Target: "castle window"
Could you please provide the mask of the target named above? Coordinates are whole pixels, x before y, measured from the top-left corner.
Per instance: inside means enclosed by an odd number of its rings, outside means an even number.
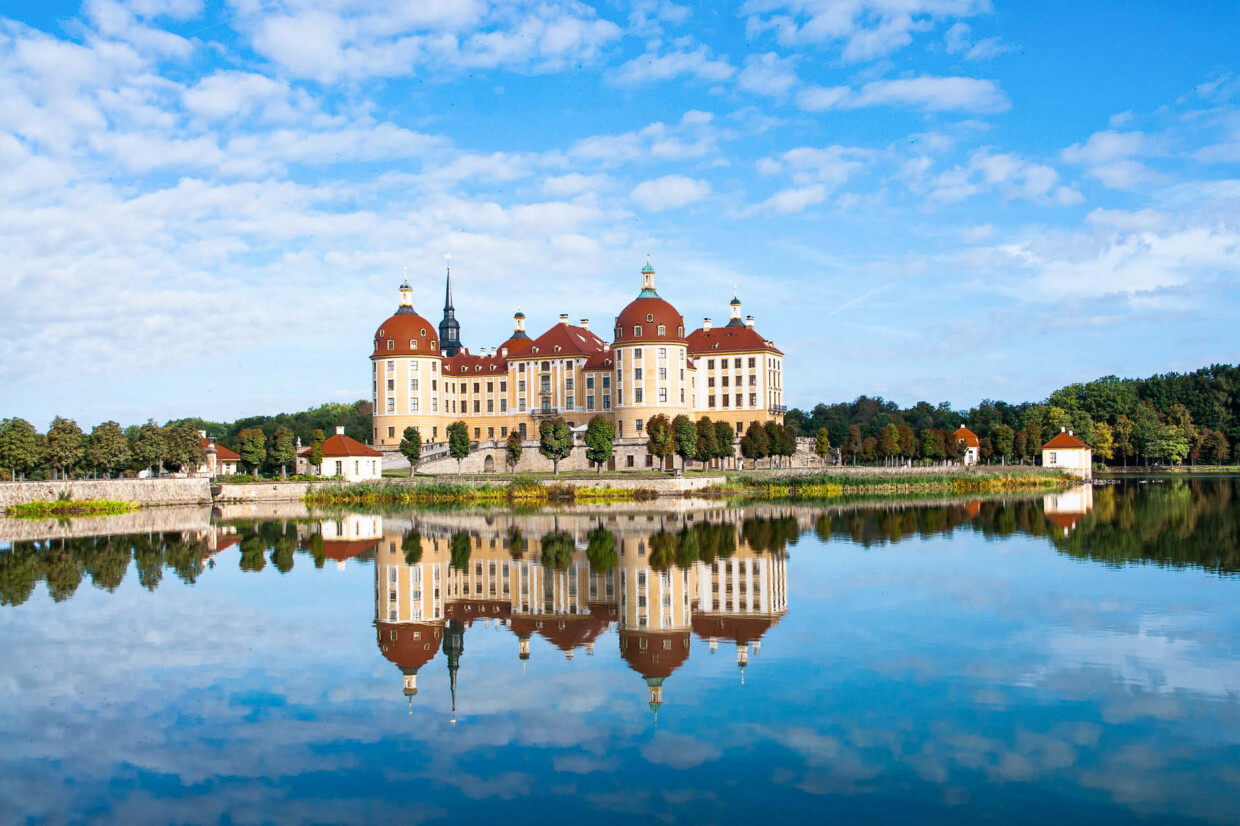
[[[735,396],[735,406],[739,408],[743,406],[743,394],[737,393]]]
[[[712,376],[707,378],[707,386],[711,388],[715,387],[715,378]]]
[[[659,367],[658,370],[658,376],[659,380],[667,380],[667,369],[664,367]]]
[[[667,403],[667,392],[666,388],[660,388],[658,392],[659,401],[663,403]]]
[[[641,381],[643,378],[643,369],[639,367],[634,369],[634,375],[635,381]]]
[[[638,418],[635,422],[635,427],[637,432],[642,432],[643,428],[643,420]]]
[[[389,426],[387,436],[388,434],[388,438],[394,438],[394,427],[390,427]]]
[[[666,336],[666,329],[664,325],[659,325],[657,329],[657,335],[661,337]]]
[[[409,346],[411,350],[417,350],[417,341],[414,339],[409,339]]]
[[[419,412],[419,399],[416,397],[410,397],[410,412]]]
[[[473,405],[473,413],[480,413],[480,400],[474,400]]]
[[[757,393],[750,393],[749,398],[749,403],[750,407],[757,407]]]
[[[610,385],[610,376],[603,376],[602,386],[604,390],[609,389]]]
[[[525,412],[526,408],[526,402],[524,399],[520,399],[518,403],[518,408],[520,412]]]
[[[494,401],[488,398],[487,403],[487,413],[494,413]]]
[[[500,391],[501,393],[506,392],[506,381],[501,379],[500,384]]]
[[[395,400],[392,398],[387,398],[387,412],[391,413],[395,412]]]
[[[387,349],[389,350],[393,350],[394,348],[394,341],[392,340],[387,340]]]
[[[753,356],[748,359],[748,367],[753,369],[756,365],[756,360]]]
[[[389,392],[394,390],[394,379],[389,378],[387,381],[387,386],[386,388]]]
[[[550,370],[550,361],[543,361],[541,364],[541,370],[545,372]]]
[[[586,379],[586,390],[593,390],[595,385],[594,378],[595,377],[589,376]]]
[[[393,360],[389,360],[386,362],[387,366],[387,372],[391,373],[395,371],[395,366],[396,362]]]
[[[679,325],[678,330],[678,334],[677,332],[678,337],[683,338],[684,336],[684,327]]]
[[[500,399],[500,413],[507,413],[507,399]]]
[[[653,323],[653,314],[648,313],[646,319],[648,323]]]
[[[660,347],[657,354],[659,359],[666,359],[667,355],[667,349],[664,347]]]
[[[715,369],[715,359],[707,359],[707,370],[711,370]]]
[[[416,378],[410,378],[410,390],[416,393],[419,389],[419,380]]]
[[[638,359],[642,358],[643,352],[643,348],[636,348],[634,352],[634,357]]]
[[[554,352],[557,353],[561,352],[561,348],[562,349],[560,345],[555,345],[553,349]]]
[[[633,333],[634,337],[642,335],[642,327],[639,325],[635,325],[633,329]]]
[[[708,396],[708,408],[714,408],[716,400],[714,395]]]
[[[742,365],[742,359],[737,357],[734,361],[734,368],[740,369]]]
[[[603,395],[603,410],[610,409],[611,403],[610,405],[611,399],[609,395]]]
[[[595,401],[594,396],[587,395],[586,400],[586,410],[595,410]]]
[[[634,398],[635,404],[643,404],[643,388],[636,388],[634,392]]]
[[[420,330],[420,336],[424,338],[426,337],[427,333],[426,329],[424,328]]]
[[[574,408],[574,398],[571,394],[566,397],[566,407],[570,410]]]
[[[494,393],[494,382],[489,380],[486,384],[486,388],[488,393]]]

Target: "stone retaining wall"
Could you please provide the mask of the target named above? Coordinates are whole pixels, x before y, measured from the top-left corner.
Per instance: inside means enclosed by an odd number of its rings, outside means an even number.
[[[80,537],[179,532],[199,533],[211,528],[212,508],[201,505],[181,505],[141,510],[122,514],[75,517],[64,519],[0,519],[0,542],[30,541]]]
[[[216,503],[239,503],[281,501],[302,501],[309,486],[308,482],[258,482],[260,483],[220,484],[213,487],[213,491],[218,491],[215,496]]]
[[[211,499],[208,481],[204,478],[181,478],[177,479],[130,479],[6,482],[0,483],[0,513],[15,505],[38,501],[54,501],[65,491],[70,498],[77,500],[89,499],[134,502],[147,506],[194,504],[210,503]]]

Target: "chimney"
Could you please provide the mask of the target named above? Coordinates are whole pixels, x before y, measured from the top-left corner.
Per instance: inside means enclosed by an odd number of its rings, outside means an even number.
[[[559,317],[560,324],[567,325],[569,317],[568,314],[561,313]]]
[[[509,348],[505,347],[501,349],[501,355],[505,357],[506,357],[508,353],[508,349]]]
[[[1068,431],[1068,435],[1070,436],[1074,435],[1072,431]]]
[[[748,329],[753,330],[755,326],[755,318],[751,315],[746,317],[745,322],[745,327]]]
[[[1061,433],[1067,432],[1066,431],[1066,427],[1062,427],[1061,425]]]
[[[704,318],[702,328],[704,332],[710,332],[712,329],[712,320],[709,318]]]
[[[583,330],[589,331],[589,320],[584,318],[580,320],[579,325]]]
[[[603,347],[603,352],[605,353],[610,351],[610,343],[604,342]]]
[[[339,425],[335,427],[336,435],[344,435],[345,427]]]

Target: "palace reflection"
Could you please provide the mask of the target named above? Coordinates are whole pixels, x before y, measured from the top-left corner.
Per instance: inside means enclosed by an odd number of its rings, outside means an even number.
[[[734,647],[742,673],[764,636],[788,612],[786,543],[800,535],[799,520],[769,507],[762,516],[749,516],[745,510],[720,509],[687,513],[607,513],[513,515],[508,513],[419,515],[414,520],[385,519],[375,554],[375,624],[379,649],[403,674],[404,693],[411,699],[417,694],[417,674],[444,648],[453,690],[466,629],[478,621],[497,624],[513,633],[515,657],[530,659],[532,637],[541,637],[571,660],[579,652],[594,654],[597,639],[614,626],[621,658],[646,684],[650,709],[657,711],[664,701],[664,683],[689,657],[695,635],[715,652],[721,643]],[[772,524],[782,525],[783,539],[772,538]]]

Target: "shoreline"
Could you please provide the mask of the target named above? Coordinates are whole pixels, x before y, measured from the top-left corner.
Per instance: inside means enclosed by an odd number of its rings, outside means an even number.
[[[1081,481],[1054,470],[1037,467],[996,467],[976,468],[868,468],[784,469],[658,477],[614,474],[566,474],[562,476],[517,476],[467,479],[430,476],[351,483],[326,480],[314,483],[265,480],[243,483],[211,483],[205,478],[145,480],[94,480],[0,483],[0,512],[7,518],[17,518],[16,510],[55,506],[71,508],[94,500],[141,509],[183,505],[296,502],[312,505],[431,504],[510,503],[523,506],[576,501],[636,501],[693,495],[711,497],[789,498],[826,501],[854,495],[879,496],[1027,492],[1066,488]],[[89,514],[65,514],[81,519]]]

